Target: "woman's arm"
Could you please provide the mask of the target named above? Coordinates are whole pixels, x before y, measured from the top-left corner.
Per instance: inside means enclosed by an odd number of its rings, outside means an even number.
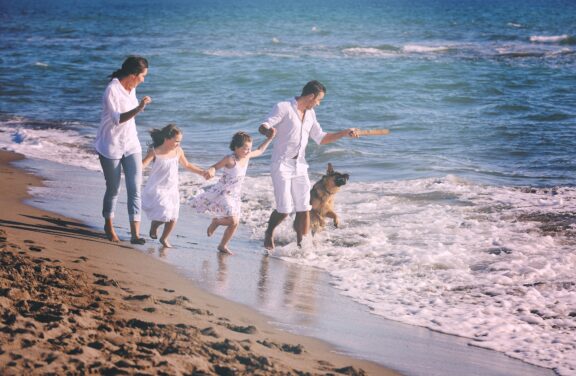
[[[257,157],[263,154],[266,150],[274,137],[276,133],[276,129],[274,128],[270,128],[267,133],[267,138],[263,143],[259,145],[257,149],[251,152],[249,155],[250,158]]]
[[[148,96],[144,96],[146,97],[143,97],[138,106],[131,110],[127,112],[120,114],[120,123],[123,123],[131,119],[136,116],[136,115],[142,111],[143,111],[147,104],[148,104],[152,101],[150,97]]]

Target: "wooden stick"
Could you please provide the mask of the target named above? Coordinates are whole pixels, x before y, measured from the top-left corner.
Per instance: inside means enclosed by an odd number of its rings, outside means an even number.
[[[369,130],[359,130],[358,133],[361,136],[371,136],[386,135],[390,133],[390,130],[388,129],[371,129]]]

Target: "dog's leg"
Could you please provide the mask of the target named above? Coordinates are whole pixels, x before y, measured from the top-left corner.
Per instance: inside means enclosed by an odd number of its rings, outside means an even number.
[[[326,217],[334,219],[333,220],[334,225],[337,229],[339,226],[339,218],[336,213],[332,212],[334,211],[329,211],[325,213],[325,215]]]

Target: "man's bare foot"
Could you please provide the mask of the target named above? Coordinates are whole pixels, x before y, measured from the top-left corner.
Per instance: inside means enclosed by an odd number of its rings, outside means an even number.
[[[211,223],[207,229],[207,236],[210,237],[211,237],[219,225],[218,224],[214,218]]]
[[[172,247],[171,243],[169,243],[167,239],[161,239],[159,240],[162,245],[166,248],[170,248]]]
[[[274,250],[275,246],[273,238],[273,234],[272,234],[267,231],[265,232],[264,247],[269,251],[270,251]]]
[[[105,230],[106,238],[110,241],[118,243],[120,240],[115,231],[114,228],[106,225],[104,227],[104,232]]]
[[[222,253],[225,254],[233,255],[233,253],[225,246],[221,246],[219,245],[217,249]]]

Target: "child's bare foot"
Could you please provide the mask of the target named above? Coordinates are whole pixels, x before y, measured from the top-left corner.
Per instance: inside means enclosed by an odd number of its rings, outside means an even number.
[[[151,239],[157,239],[157,231],[159,226],[159,222],[155,221],[152,221],[149,232],[149,235]]]
[[[159,240],[162,245],[166,248],[170,248],[172,247],[171,243],[169,243],[167,239],[162,239],[162,238]]]
[[[214,232],[217,228],[219,226],[215,219],[213,219],[211,223],[207,229],[207,236],[210,237],[212,236]]]
[[[233,255],[233,253],[225,246],[221,246],[219,245],[217,249],[222,253],[224,254]]]

